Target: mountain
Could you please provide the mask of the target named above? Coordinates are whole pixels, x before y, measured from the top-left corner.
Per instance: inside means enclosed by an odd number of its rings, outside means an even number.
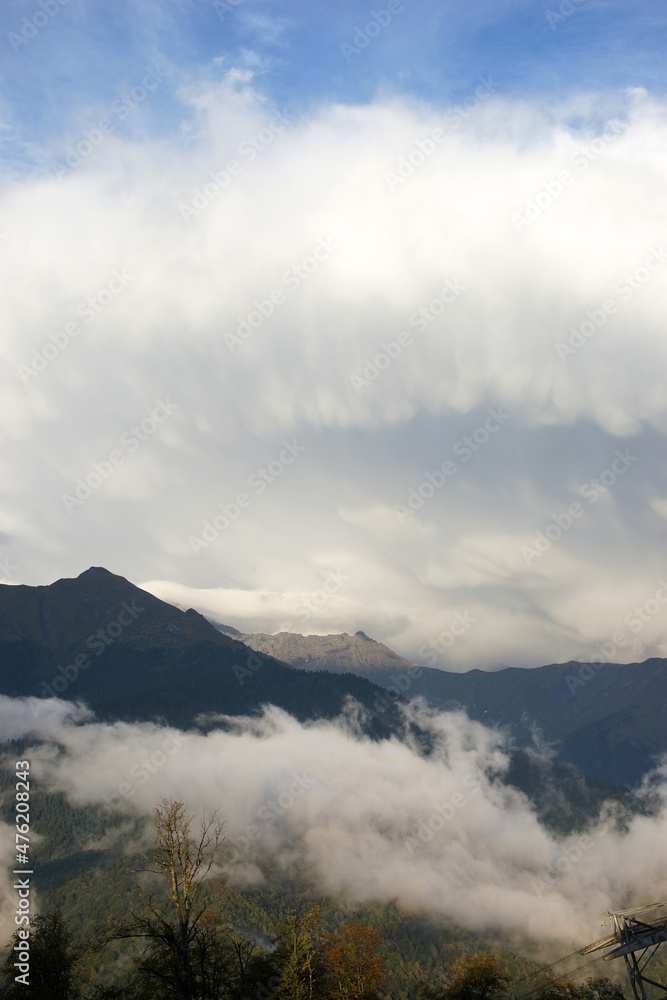
[[[58,697],[85,701],[100,717],[133,720],[162,719],[173,725],[190,726],[203,712],[236,715],[258,712],[264,704],[274,704],[300,719],[338,716],[351,696],[369,709],[366,731],[381,738],[401,728],[396,699],[387,698],[382,689],[357,676],[325,673],[305,675],[270,656],[250,651],[244,644],[218,630],[195,610],[181,611],[102,568],[93,567],[74,579],[61,579],[48,586],[0,585],[0,693],[10,696]]]
[[[627,664],[570,662],[531,669],[508,668],[495,672],[473,670],[461,675],[426,668],[410,690],[424,695],[432,705],[442,708],[464,707],[471,718],[508,727],[520,745],[527,745],[537,729],[548,743],[553,743],[559,759],[572,763],[590,777],[615,784],[636,785],[667,751],[667,659],[653,658],[640,663]]]
[[[181,611],[104,569],[95,566],[73,579],[63,579],[42,587],[0,585],[0,693],[11,696],[52,696],[85,701],[100,717],[134,720],[160,718],[174,725],[188,726],[205,713],[236,715],[254,713],[271,703],[301,719],[338,716],[351,696],[368,709],[367,731],[380,738],[403,730],[397,701],[421,695],[436,709],[464,709],[472,719],[507,728],[519,748],[531,745],[536,733],[553,746],[560,762],[571,764],[591,778],[615,785],[635,785],[667,749],[667,660],[655,658],[636,664],[553,664],[533,669],[508,668],[494,672],[476,670],[460,673],[413,666],[386,646],[360,632],[353,636],[244,635],[228,626],[214,626],[195,610]]]
[[[350,695],[368,707],[371,720],[366,730],[381,738],[402,732],[396,696],[382,695],[382,688],[355,674],[294,668],[265,653],[254,651],[192,610],[180,611],[103,568],[92,568],[74,579],[64,579],[46,587],[0,586],[0,694],[83,699],[102,719],[165,719],[174,725],[189,726],[203,712],[237,714],[254,712],[266,703],[276,704],[301,719],[336,716]],[[59,906],[73,926],[77,944],[96,942],[111,920],[125,916],[136,902],[135,875],[128,872],[141,861],[133,856],[143,821],[136,814],[111,811],[102,802],[84,807],[39,781],[31,790],[31,827],[37,835],[30,851],[39,874],[39,905],[48,910]],[[563,836],[587,829],[611,798],[621,815],[648,807],[626,790],[599,785],[557,762],[517,750],[510,755],[509,767],[487,775],[491,781],[509,784],[526,792],[541,823]],[[206,884],[205,904],[254,936],[271,937],[299,897],[319,902],[326,919],[339,920],[342,900],[322,895],[303,858],[273,859],[267,846],[259,857],[262,877],[224,886],[216,877]],[[433,915],[402,912],[395,904],[354,904],[351,915],[378,928],[387,943],[390,996],[408,1000],[420,975],[459,954],[464,944],[485,949],[492,944]],[[359,634],[340,637],[339,644],[359,670],[372,670],[411,696],[418,683],[437,682],[442,673],[414,668],[380,643]],[[97,984],[126,967],[126,960],[116,947],[104,955],[92,948],[83,955],[86,980]],[[0,820],[13,824],[16,818],[14,767],[0,769]],[[344,666],[333,652],[336,637],[319,637],[317,664]],[[5,763],[25,757],[32,735],[4,744]],[[473,670],[469,675],[447,675],[464,682],[458,694],[465,695],[465,677],[500,677]],[[514,969],[533,965],[509,953],[504,953]],[[499,694],[511,708],[518,692]],[[473,710],[487,712],[481,695]],[[306,647],[298,639],[292,648],[302,652]],[[534,672],[514,671],[510,677],[525,676]]]
[[[274,654],[294,666],[308,671],[326,670],[360,675],[408,698],[423,695],[435,709],[464,709],[470,717],[490,725],[507,726],[519,747],[530,745],[538,731],[544,741],[553,744],[560,760],[574,765],[591,778],[618,785],[636,785],[667,749],[667,660],[659,658],[631,664],[567,662],[532,669],[508,668],[493,672],[475,669],[462,673],[414,666],[387,647],[368,638],[364,633],[321,636],[304,636],[282,633],[274,636],[259,634],[238,634],[238,638],[256,651]]]
[[[218,630],[233,636],[255,650],[275,657],[295,667],[310,671],[325,670],[335,673],[353,673],[378,683],[389,683],[388,674],[389,670],[403,670],[412,667],[411,663],[400,656],[385,645],[370,638],[362,630],[351,636],[347,633],[321,636],[315,635],[304,636],[299,634],[284,632],[274,635],[262,634],[245,634],[224,625],[217,625]]]

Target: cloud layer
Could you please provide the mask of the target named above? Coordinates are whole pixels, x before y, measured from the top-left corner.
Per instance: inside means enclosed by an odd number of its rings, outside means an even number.
[[[242,882],[262,880],[261,866],[269,857],[285,867],[304,862],[325,891],[346,894],[351,900],[397,900],[406,907],[449,916],[478,932],[497,931],[550,943],[555,951],[596,938],[602,912],[666,896],[667,868],[663,850],[667,813],[633,819],[621,834],[609,813],[587,834],[558,839],[541,827],[523,795],[492,779],[508,766],[502,735],[470,721],[461,713],[431,713],[415,702],[408,715],[431,732],[435,740],[434,754],[423,758],[416,749],[393,740],[375,744],[355,734],[354,716],[347,723],[303,724],[272,708],[260,720],[229,720],[229,730],[184,733],[151,725],[104,724],[84,720],[80,713],[53,701],[50,715],[32,721],[29,703],[0,699],[0,723],[40,735],[46,742],[25,751],[39,786],[63,791],[77,804],[107,803],[112,808],[148,816],[162,796],[181,798],[194,811],[218,808],[226,821],[227,875]]]
[[[627,615],[654,597],[662,574],[657,545],[667,513],[663,320],[667,272],[664,238],[666,125],[664,105],[639,89],[546,108],[504,98],[497,82],[486,76],[455,107],[437,107],[395,98],[360,106],[324,105],[306,117],[266,106],[248,70],[235,70],[214,84],[185,79],[177,92],[184,112],[181,133],[166,142],[103,131],[103,109],[51,151],[51,172],[14,182],[0,197],[7,292],[3,299],[3,529],[6,581],[40,584],[98,563],[246,631],[366,631],[413,660],[464,609],[478,621],[439,663],[453,669],[594,657],[595,644],[622,628],[628,633],[619,660],[667,654],[662,614],[647,615],[639,635],[623,624]],[[304,621],[293,612],[333,571],[349,579]]]

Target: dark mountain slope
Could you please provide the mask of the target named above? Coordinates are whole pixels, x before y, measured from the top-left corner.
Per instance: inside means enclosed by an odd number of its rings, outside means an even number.
[[[667,660],[650,659],[642,663],[623,665],[608,663],[594,665],[575,662],[549,665],[531,670],[509,668],[495,672],[471,671],[461,675],[425,668],[408,693],[423,693],[432,705],[443,708],[464,707],[472,718],[509,727],[520,744],[527,745],[537,727],[546,740],[555,743],[559,758],[573,764],[592,778],[617,784],[636,784],[667,749]]]
[[[0,693],[12,696],[55,696],[74,701],[83,700],[102,717],[143,720],[159,717],[174,725],[188,726],[200,713],[247,714],[270,702],[301,719],[338,716],[350,694],[368,708],[372,716],[368,728],[375,736],[385,736],[398,728],[398,711],[382,690],[362,678],[324,673],[306,676],[273,658],[250,651],[247,647],[217,630],[195,610],[181,611],[101,568],[92,568],[74,579],[62,579],[47,587],[0,586]]]
[[[530,669],[508,668],[493,672],[474,669],[462,674],[427,667],[415,668],[382,644],[361,635],[304,636],[281,633],[277,636],[243,635],[238,636],[255,650],[280,656],[294,666],[310,672],[325,669],[357,674],[410,698],[422,694],[433,707],[445,709],[463,708],[473,719],[509,728],[519,746],[530,744],[537,729],[547,741],[555,744],[560,759],[574,765],[592,778],[616,784],[636,784],[667,749],[667,660],[655,658],[639,663],[624,665],[611,663],[583,664],[575,661]]]

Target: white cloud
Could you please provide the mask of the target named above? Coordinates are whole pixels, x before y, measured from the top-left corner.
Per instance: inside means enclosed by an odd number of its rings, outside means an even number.
[[[556,953],[567,944],[594,939],[603,911],[666,895],[667,871],[661,846],[665,835],[665,813],[632,819],[625,833],[619,833],[608,814],[588,835],[558,839],[540,826],[523,795],[490,779],[491,773],[502,774],[507,764],[501,735],[457,713],[430,713],[415,704],[410,716],[433,735],[437,748],[426,758],[396,740],[375,743],[353,735],[353,728],[331,723],[302,724],[273,708],[261,720],[229,720],[229,731],[184,732],[148,725],[78,723],[54,703],[64,720],[57,730],[58,752],[50,741],[25,751],[39,785],[64,791],[77,804],[113,802],[146,816],[163,796],[180,798],[193,810],[219,808],[227,823],[226,836],[232,857],[231,876],[272,856],[284,867],[299,853],[326,890],[360,900],[399,900],[404,906],[448,915],[472,929],[530,936],[552,944]],[[49,740],[57,737],[50,725],[38,732]],[[26,711],[17,703],[19,717]]]
[[[656,540],[664,491],[659,464],[665,423],[663,318],[667,265],[660,262],[665,204],[665,108],[641,91],[547,110],[491,96],[455,128],[443,110],[396,100],[361,107],[323,106],[307,120],[274,117],[246,73],[218,85],[182,87],[189,122],[178,142],[131,142],[112,135],[60,181],[48,176],[16,182],[0,198],[8,286],[2,307],[5,482],[2,524],[20,580],[38,584],[100,563],[134,580],[164,580],[201,597],[201,605],[236,627],[272,631],[329,570],[342,569],[352,581],[308,626],[312,631],[368,631],[412,659],[457,609],[474,605],[485,624],[456,649],[450,667],[564,660],[616,628],[611,608],[660,578]],[[578,497],[580,486],[606,469],[628,436],[641,459],[548,553],[526,566],[520,550]],[[406,523],[392,522],[393,511],[484,419],[490,407],[505,407],[512,420]],[[180,407],[70,514],[62,501],[165,396]],[[206,551],[194,556],[189,539],[243,492],[253,501]],[[307,450],[259,495],[247,482],[276,458],[286,440],[296,440]],[[401,184],[385,179],[438,127],[446,135]],[[641,636],[647,656],[665,640],[659,618]],[[569,340],[572,327],[592,334],[561,359],[555,345]],[[37,375],[25,372],[46,346],[53,357]],[[231,351],[227,343],[243,319],[250,335]],[[616,309],[597,327],[593,319],[611,298]],[[535,220],[516,225],[531,200],[538,207]],[[356,392],[350,377],[373,373],[379,374]],[[451,302],[445,281],[466,286]],[[583,113],[594,131],[568,124]]]

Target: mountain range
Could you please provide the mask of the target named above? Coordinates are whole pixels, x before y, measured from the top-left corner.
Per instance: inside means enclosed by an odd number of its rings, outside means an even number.
[[[667,660],[655,658],[632,664],[568,662],[531,669],[508,668],[492,672],[473,670],[461,673],[416,666],[363,633],[322,636],[244,634],[230,626],[213,624],[194,609],[180,610],[102,568],[92,567],[74,579],[61,579],[48,586],[0,585],[0,693],[10,696],[58,697],[86,702],[101,718],[136,720],[160,719],[177,726],[220,724],[216,717],[257,713],[266,703],[278,706],[301,720],[338,717],[352,698],[366,709],[361,728],[375,739],[404,733],[400,702],[421,695],[433,709],[462,709],[473,719],[505,728],[516,747],[550,746],[550,754],[564,765],[573,765],[589,778],[616,785],[637,785],[667,749]]]
[[[528,797],[527,813],[564,844],[594,827],[602,815],[623,827],[635,813],[651,814],[652,802],[614,784],[617,773],[637,782],[664,746],[665,660],[627,666],[563,664],[529,670],[471,671],[459,674],[414,665],[360,631],[352,636],[248,635],[230,626],[214,625],[194,609],[179,610],[104,569],[95,566],[73,579],[62,579],[48,586],[0,586],[0,696],[29,697],[37,718],[41,699],[52,697],[84,702],[103,720],[162,721],[181,728],[225,729],[227,716],[258,714],[264,705],[275,704],[301,721],[337,718],[354,699],[365,711],[349,716],[361,735],[371,736],[370,757],[402,739],[414,750],[421,730],[406,731],[401,705],[420,694],[432,708],[463,709],[473,719],[504,726],[515,748],[484,765],[492,796],[517,789]],[[136,898],[133,859],[142,819],[99,794],[92,804],[79,803],[43,778],[30,791],[35,837],[32,854],[38,875],[40,907],[61,909],[71,923],[77,945],[96,940],[101,928],[130,911]],[[328,920],[340,912],[341,898],[325,895],[303,858],[294,858],[287,869],[272,856],[268,847],[279,823],[269,823],[266,801],[258,856],[262,878],[225,885],[216,878],[206,889],[206,903],[252,935],[271,938],[300,895],[318,902]],[[377,927],[387,944],[390,995],[407,1000],[422,972],[452,961],[464,947],[476,952],[509,943],[521,952],[517,935],[491,941],[424,912],[407,912],[395,905],[354,903],[354,917]],[[4,744],[4,767],[0,769],[0,820],[14,823],[14,762],[40,743],[38,726],[36,731]],[[90,981],[109,981],[124,970],[124,956],[116,951],[101,958],[94,947],[85,953],[85,972]],[[511,951],[502,953],[516,974],[534,974],[535,964]],[[534,752],[535,739],[554,742],[550,753]],[[429,757],[426,739],[416,752]]]
[[[102,568],[92,567],[74,579],[61,579],[48,586],[0,585],[0,693],[9,696],[58,697],[73,701],[82,700],[102,718],[135,721],[158,719],[183,728],[223,714],[235,716],[258,712],[264,704],[274,704],[300,719],[338,717],[351,697],[366,708],[365,732],[380,739],[404,727],[394,701],[364,678],[320,673],[306,676],[270,656],[251,651],[244,644],[218,630],[194,609],[179,610]]]
[[[492,672],[474,669],[464,673],[414,666],[384,645],[359,632],[354,635],[241,634],[235,636],[259,653],[270,654],[305,672],[331,671],[363,677],[405,698],[423,696],[432,707],[445,710],[464,709],[470,718],[507,729],[518,746],[525,747],[538,743],[550,745],[560,761],[572,764],[593,779],[617,784],[636,785],[667,750],[667,659],[656,658],[630,664],[568,662],[529,669],[511,667]],[[219,630],[229,631],[228,626],[218,625]]]

